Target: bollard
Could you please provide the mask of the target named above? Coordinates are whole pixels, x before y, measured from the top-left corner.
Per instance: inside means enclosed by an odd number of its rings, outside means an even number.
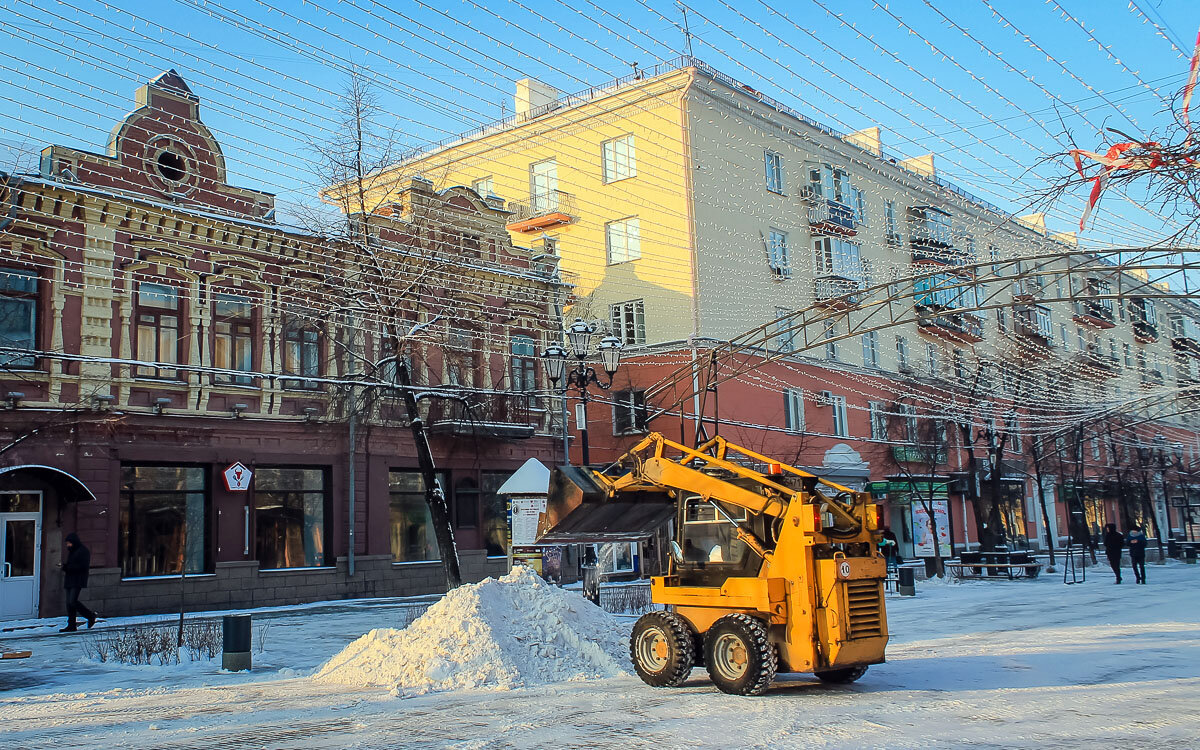
[[[899,567],[897,571],[897,592],[903,596],[915,596],[916,592],[915,587],[915,573],[913,569],[909,567]]]
[[[223,619],[223,643],[222,668],[231,671],[249,671],[251,667],[251,615],[226,615]]]
[[[598,606],[600,605],[600,577],[598,565],[582,565],[582,574],[583,594],[585,598]]]

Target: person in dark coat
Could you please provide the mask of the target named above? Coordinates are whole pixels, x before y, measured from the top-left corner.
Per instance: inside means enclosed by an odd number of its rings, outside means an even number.
[[[1103,538],[1103,542],[1107,558],[1116,578],[1115,583],[1119,585],[1122,581],[1121,568],[1122,551],[1125,545],[1124,536],[1117,531],[1115,524],[1109,522],[1106,526],[1106,532]]]
[[[896,535],[889,527],[885,526],[882,531],[879,545],[885,557],[888,566],[894,566],[904,562],[899,553],[898,540]]]
[[[68,623],[60,632],[77,632],[77,616],[81,613],[86,619],[88,628],[93,627],[97,614],[79,601],[80,592],[87,586],[90,564],[90,551],[84,546],[76,533],[72,532],[65,539],[67,551],[67,558],[63,566]]]
[[[1131,562],[1138,584],[1146,584],[1145,559],[1146,549],[1148,545],[1147,536],[1139,525],[1133,525],[1127,536],[1126,543],[1129,549]]]

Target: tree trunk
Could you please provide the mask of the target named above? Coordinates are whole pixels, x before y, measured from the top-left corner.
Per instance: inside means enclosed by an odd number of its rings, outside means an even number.
[[[407,366],[403,361],[397,360],[396,369],[396,379],[401,388],[402,396],[410,422],[420,470],[425,487],[425,499],[429,508],[442,560],[448,590],[462,585],[460,566],[448,505],[444,492],[437,480],[434,461],[427,434],[418,410],[417,400],[410,387],[411,381]]]

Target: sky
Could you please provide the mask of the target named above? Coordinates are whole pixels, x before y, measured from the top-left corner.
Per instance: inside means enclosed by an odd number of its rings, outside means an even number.
[[[0,0],[0,170],[34,169],[38,149],[52,143],[101,152],[111,127],[129,110],[136,87],[169,67],[179,71],[202,101],[201,115],[223,145],[232,183],[278,193],[281,217],[312,199],[318,186],[310,166],[314,148],[339,126],[337,100],[352,65],[367,71],[403,147],[417,148],[510,114],[515,80],[535,77],[569,93],[678,56],[687,44],[682,29],[685,14],[694,56],[841,133],[880,124],[886,149],[899,158],[935,152],[939,175],[1012,213],[1028,212],[1032,196],[1064,171],[1042,160],[1067,148],[1068,137],[1085,148],[1113,142],[1109,127],[1137,136],[1158,131],[1172,122],[1165,110],[1185,79],[1200,15],[1200,4],[1183,0],[1048,0],[1044,2],[828,0],[687,0],[687,5],[659,0],[574,0],[568,4],[538,0],[454,0],[261,2],[257,0],[113,0]],[[1168,231],[1173,218],[1139,208],[1143,195],[1107,195],[1085,239],[1093,244],[1147,244]],[[1047,223],[1055,231],[1076,229],[1084,197],[1081,193],[1053,209]]]

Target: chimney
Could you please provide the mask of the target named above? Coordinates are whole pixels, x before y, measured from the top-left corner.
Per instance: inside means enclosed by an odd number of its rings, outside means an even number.
[[[557,101],[560,91],[549,85],[534,78],[524,78],[516,82],[516,91],[514,99],[515,113],[520,117],[529,117],[531,112],[537,110],[537,114],[541,114],[545,110],[538,110]]]

